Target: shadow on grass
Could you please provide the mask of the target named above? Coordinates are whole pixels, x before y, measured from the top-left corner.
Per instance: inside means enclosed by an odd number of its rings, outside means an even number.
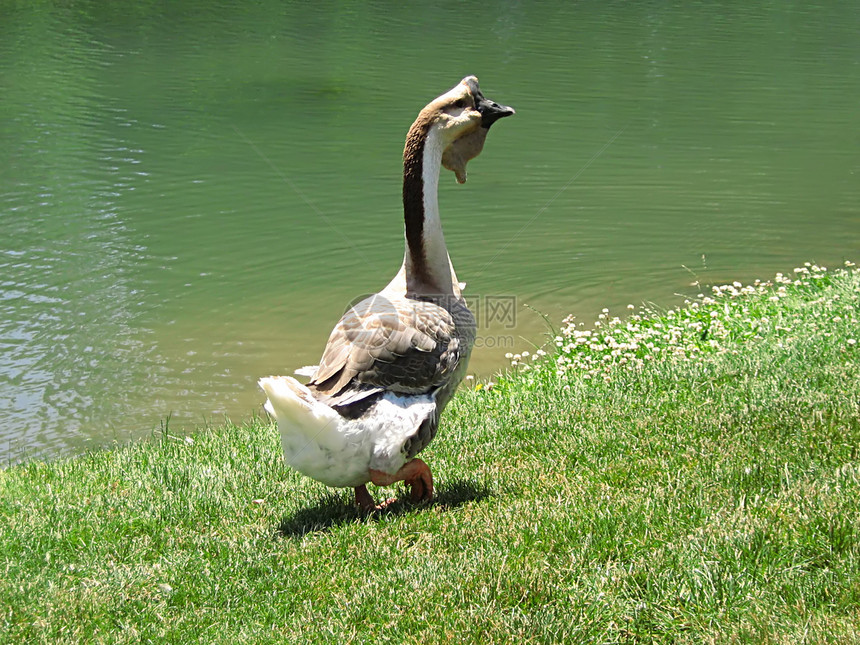
[[[278,529],[278,535],[282,537],[298,537],[315,532],[325,532],[344,524],[356,522],[375,522],[382,518],[420,512],[430,509],[449,510],[473,501],[484,499],[494,494],[488,486],[471,480],[461,480],[448,483],[438,488],[433,499],[429,502],[414,504],[408,501],[408,491],[401,490],[396,501],[383,510],[368,514],[364,513],[337,493],[331,493],[322,498],[316,506],[302,509],[282,521]]]

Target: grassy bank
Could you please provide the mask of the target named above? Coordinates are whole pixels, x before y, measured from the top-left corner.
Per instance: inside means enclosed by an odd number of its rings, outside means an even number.
[[[622,321],[607,313],[595,328],[568,321],[545,355],[512,357],[511,373],[491,385],[464,389],[449,409],[436,442],[425,452],[438,484],[438,499],[426,506],[395,505],[391,511],[367,519],[351,509],[349,492],[331,491],[284,468],[274,427],[264,422],[218,428],[185,439],[163,434],[151,441],[54,463],[28,463],[0,472],[0,641],[19,643],[154,642],[188,643],[289,642],[849,643],[860,638],[860,272],[805,267],[770,284],[719,287],[679,310],[626,312]]]

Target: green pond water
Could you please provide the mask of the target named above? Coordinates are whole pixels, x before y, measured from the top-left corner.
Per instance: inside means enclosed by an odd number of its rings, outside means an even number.
[[[0,459],[60,455],[147,435],[167,417],[177,430],[228,417],[238,421],[261,409],[256,378],[317,362],[333,323],[356,296],[384,287],[402,260],[401,155],[405,132],[421,107],[470,73],[479,76],[485,94],[518,110],[496,126],[462,187],[445,171],[439,198],[451,257],[479,312],[480,336],[470,371],[485,377],[507,364],[504,355],[544,343],[548,327],[532,307],[557,325],[568,313],[589,324],[604,306],[622,315],[628,303],[672,306],[704,284],[769,277],[810,260],[829,266],[860,256],[860,12],[853,3],[471,3],[321,3],[273,2],[18,3],[0,0]]]

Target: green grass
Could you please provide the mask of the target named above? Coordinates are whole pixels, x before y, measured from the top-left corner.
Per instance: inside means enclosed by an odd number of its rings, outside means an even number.
[[[364,518],[350,506],[350,492],[330,490],[283,467],[275,428],[263,421],[209,429],[188,439],[162,434],[150,441],[51,463],[31,462],[0,471],[0,639],[9,643],[155,642],[176,643],[388,642],[393,643],[860,643],[860,272],[806,267],[792,277],[743,289],[730,285],[675,311],[639,311],[620,321],[606,315],[591,332],[569,320],[545,355],[513,357],[512,370],[494,383],[461,391],[446,413],[438,439],[423,455],[434,470],[439,495],[428,505],[395,504],[391,511]]]

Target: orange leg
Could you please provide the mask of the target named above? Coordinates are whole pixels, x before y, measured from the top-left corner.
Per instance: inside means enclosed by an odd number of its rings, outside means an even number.
[[[411,489],[410,499],[414,502],[426,501],[432,499],[433,489],[432,474],[427,464],[420,459],[416,458],[407,463],[392,475],[376,470],[370,469],[371,481],[378,486],[387,486],[398,481],[404,481]]]
[[[391,498],[385,501],[380,504],[376,504],[373,498],[368,491],[366,485],[355,487],[355,502],[364,513],[369,513],[383,509],[397,500],[395,498]]]
[[[365,512],[372,512],[373,510],[377,510],[374,500],[368,491],[366,485],[355,487],[355,503]]]

